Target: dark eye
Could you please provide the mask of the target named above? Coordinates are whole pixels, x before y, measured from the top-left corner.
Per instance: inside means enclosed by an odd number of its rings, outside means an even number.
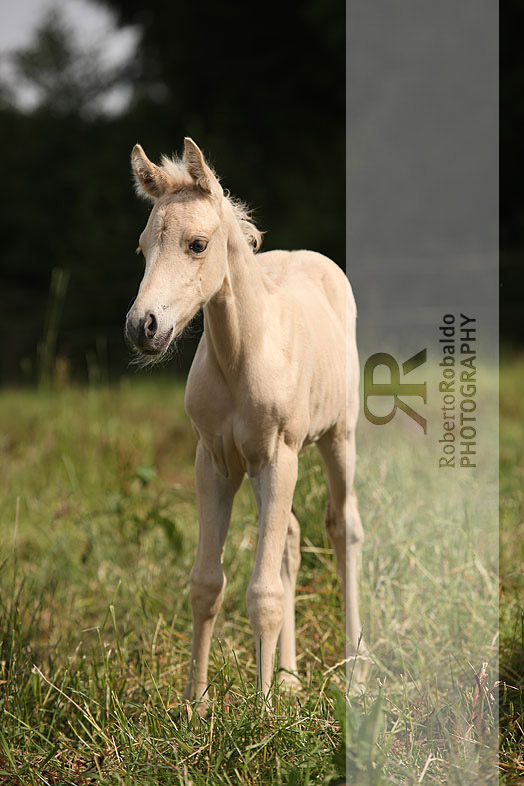
[[[206,241],[199,239],[195,240],[190,243],[189,248],[193,253],[199,254],[203,253],[206,249],[208,245]]]

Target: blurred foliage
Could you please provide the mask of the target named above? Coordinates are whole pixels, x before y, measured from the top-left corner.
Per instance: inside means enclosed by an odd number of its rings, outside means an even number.
[[[2,238],[0,324],[0,382],[33,382],[38,376],[53,270],[61,270],[70,278],[55,341],[57,363],[75,377],[86,376],[93,363],[111,375],[124,369],[128,356],[122,330],[126,312],[137,290],[142,271],[134,251],[149,208],[136,200],[131,187],[129,152],[139,139],[152,159],[181,148],[183,135],[192,135],[207,153],[227,188],[253,206],[259,226],[267,232],[264,247],[307,247],[324,252],[344,266],[345,242],[345,9],[340,3],[323,1],[253,4],[176,4],[153,0],[145,6],[136,1],[98,0],[115,12],[118,23],[135,25],[140,35],[136,55],[126,67],[112,70],[106,66],[99,47],[83,49],[55,11],[42,20],[30,45],[12,55],[15,83],[31,89],[37,100],[32,109],[18,107],[7,86],[0,88],[0,142],[4,150],[0,202]],[[101,111],[102,100],[113,87],[127,82],[133,97],[126,110],[117,115]],[[186,369],[195,341],[184,344],[180,365]]]
[[[500,244],[501,248],[500,267],[500,299],[501,337],[509,344],[520,347],[524,342],[524,322],[522,318],[521,293],[524,286],[524,192],[521,173],[522,169],[522,136],[521,131],[524,120],[524,62],[521,43],[518,33],[524,23],[524,5],[518,0],[510,0],[500,6],[500,38],[503,43],[500,50]]]
[[[88,114],[96,108],[97,100],[111,89],[119,79],[119,73],[113,69],[104,68],[102,64],[102,51],[98,46],[81,49],[76,45],[74,33],[65,23],[57,9],[51,9],[36,28],[34,40],[28,47],[16,51],[13,56],[13,63],[21,81],[27,83],[37,94],[37,105],[58,116]]]

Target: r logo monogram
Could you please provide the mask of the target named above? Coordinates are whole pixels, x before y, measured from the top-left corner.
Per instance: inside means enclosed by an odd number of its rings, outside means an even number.
[[[399,408],[412,418],[423,428],[424,434],[427,434],[427,421],[400,398],[400,396],[412,396],[421,397],[424,403],[427,403],[427,383],[409,384],[400,382],[400,371],[398,363],[389,353],[376,353],[367,360],[364,369],[364,410],[366,418],[371,422],[378,425],[383,425],[391,421]],[[390,413],[384,416],[374,415],[369,409],[367,399],[374,396],[394,396],[394,406]],[[406,375],[426,362],[428,350],[424,349],[403,363],[402,368],[403,374]],[[390,371],[390,383],[375,383],[373,379],[375,368],[384,364]]]

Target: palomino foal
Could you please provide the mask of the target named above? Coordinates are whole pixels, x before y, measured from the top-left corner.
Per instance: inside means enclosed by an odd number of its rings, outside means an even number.
[[[357,558],[364,536],[353,488],[359,371],[355,338],[356,308],[346,275],[329,258],[310,251],[274,251],[255,255],[261,237],[243,206],[226,196],[195,142],[186,137],[183,161],[164,159],[160,168],[151,162],[138,144],[132,151],[132,163],[138,191],[155,203],[138,245],[146,260],[144,277],[126,321],[126,334],[139,351],[154,358],[161,356],[201,307],[204,311],[204,331],[187,381],[185,405],[198,437],[195,468],[199,531],[196,559],[189,579],[193,620],[192,659],[185,697],[201,699],[206,691],[210,641],[226,585],[222,557],[235,494],[246,472],[256,495],[259,517],[259,538],[254,569],[247,593],[247,607],[256,645],[258,686],[266,695],[270,688],[278,640],[282,681],[296,683],[294,604],[295,584],[300,561],[299,526],[292,509],[299,450],[305,445],[316,441],[325,467],[329,494],[326,525],[335,550],[345,596],[347,657],[356,655],[361,629],[357,600]]]

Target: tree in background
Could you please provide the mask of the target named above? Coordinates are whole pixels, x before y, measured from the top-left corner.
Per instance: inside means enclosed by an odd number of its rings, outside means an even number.
[[[76,42],[73,30],[67,24],[57,9],[50,9],[36,29],[33,40],[29,46],[14,52],[12,60],[17,81],[29,87],[36,99],[37,107],[60,116],[72,115],[88,117],[100,111],[100,101],[122,79],[122,73],[102,66],[102,51],[99,45],[82,49]]]
[[[45,329],[53,270],[66,270],[68,285],[56,338],[56,352],[69,359],[75,374],[86,374],[86,358],[106,344],[108,370],[117,373],[126,367],[128,355],[122,336],[123,319],[143,273],[133,250],[149,209],[136,200],[130,183],[129,152],[139,140],[153,159],[181,148],[184,135],[192,135],[210,156],[226,187],[253,206],[258,224],[266,233],[264,249],[308,247],[326,253],[343,266],[345,251],[345,55],[344,6],[334,0],[255,4],[182,4],[153,0],[145,6],[135,0],[97,0],[115,13],[118,23],[136,25],[140,38],[135,58],[123,72],[105,68],[101,46],[84,51],[56,12],[43,19],[30,45],[15,54],[12,61],[18,83],[24,81],[37,99],[32,109],[23,109],[6,99],[0,102],[0,142],[3,146],[3,188],[0,197],[0,226],[2,233],[0,327],[0,380],[21,381],[21,365],[33,379],[37,350]],[[117,115],[103,112],[105,98],[114,86],[126,80],[133,90],[130,105]],[[184,342],[181,364],[185,368],[193,348]]]
[[[500,187],[500,275],[501,281],[500,300],[501,338],[510,345],[520,347],[524,341],[524,321],[522,317],[522,293],[524,289],[524,189],[522,183],[522,133],[524,121],[524,67],[520,31],[524,22],[524,5],[518,0],[509,0],[500,7],[500,37],[503,44],[500,53]]]
[[[115,12],[119,23],[137,25],[141,32],[137,53],[135,99],[152,108],[151,123],[144,129],[146,150],[152,145],[156,154],[180,146],[183,135],[192,135],[210,156],[230,190],[252,204],[267,235],[267,247],[309,247],[330,255],[343,267],[345,259],[345,5],[335,0],[294,0],[284,3],[272,0],[261,3],[174,3],[167,0],[152,0],[145,5],[139,0],[98,0]]]
[[[0,140],[4,154],[2,164],[3,189],[0,194],[0,223],[2,232],[0,334],[0,379],[16,382],[22,379],[21,364],[30,380],[36,377],[38,346],[43,342],[54,269],[65,271],[69,284],[64,299],[56,350],[70,360],[75,371],[86,372],[86,357],[105,342],[110,344],[110,363],[117,363],[125,357],[121,326],[135,279],[128,283],[136,229],[142,217],[131,192],[127,149],[130,145],[123,131],[123,118],[104,115],[100,107],[104,98],[123,77],[122,72],[105,68],[99,48],[82,49],[61,17],[54,11],[37,28],[31,45],[12,54],[15,87],[22,82],[35,100],[30,110],[16,105],[13,99],[0,102]]]

